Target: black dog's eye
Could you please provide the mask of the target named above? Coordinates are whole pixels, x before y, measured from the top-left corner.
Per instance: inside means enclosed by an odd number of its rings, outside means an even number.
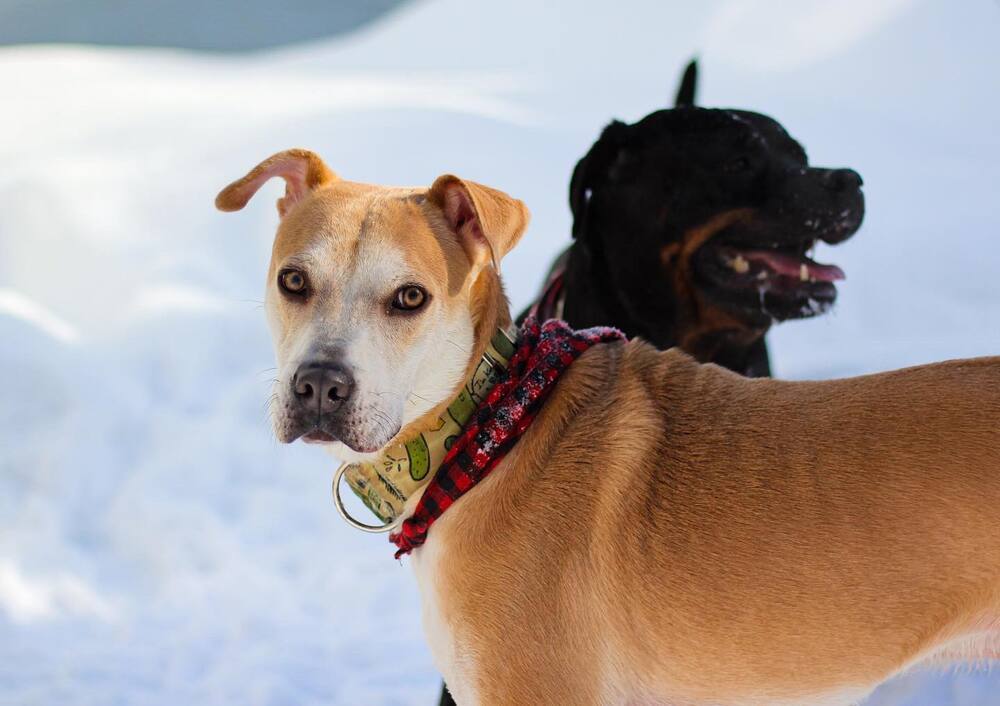
[[[398,289],[395,294],[392,303],[393,308],[404,311],[413,311],[423,307],[428,298],[427,292],[423,288],[416,285],[407,285]]]
[[[730,173],[739,173],[748,171],[751,167],[751,162],[746,156],[740,156],[727,163],[724,169]]]
[[[278,276],[278,283],[281,290],[286,293],[295,296],[304,296],[307,292],[307,280],[305,274],[298,270],[291,269],[281,270]]]

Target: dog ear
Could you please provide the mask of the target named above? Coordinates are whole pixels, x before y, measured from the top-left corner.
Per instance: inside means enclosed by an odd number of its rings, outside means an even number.
[[[584,185],[588,180],[588,168],[593,152],[593,147],[590,152],[577,162],[571,177],[569,200],[573,220],[572,229],[572,236],[574,240],[583,231],[586,202],[589,197],[587,193],[588,187]]]
[[[449,174],[438,177],[428,191],[428,199],[440,208],[449,227],[458,235],[462,246],[472,264],[481,266],[490,261],[498,272],[498,263],[516,244],[524,232],[530,219],[530,213],[523,202],[497,190]]]
[[[276,201],[279,215],[283,218],[294,204],[298,202],[310,192],[334,181],[338,178],[315,153],[302,149],[290,149],[271,156],[259,164],[243,177],[223,189],[216,198],[215,205],[221,211],[236,211],[242,209],[265,182],[274,177],[282,177],[286,183],[285,196]]]
[[[687,65],[684,72],[676,94],[674,103],[676,107],[694,106],[696,97],[697,81],[698,70],[697,63],[697,59],[692,59]]]
[[[576,238],[585,231],[587,208],[591,192],[596,182],[609,171],[612,161],[618,154],[621,143],[621,136],[626,125],[619,121],[614,121],[605,128],[600,137],[592,146],[590,150],[576,165],[571,178],[569,198],[570,206],[573,217],[572,236]]]

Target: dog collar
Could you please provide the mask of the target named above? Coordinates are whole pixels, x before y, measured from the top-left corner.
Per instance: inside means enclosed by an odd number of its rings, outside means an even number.
[[[397,527],[407,501],[417,491],[429,482],[472,415],[503,375],[514,352],[514,331],[499,328],[488,344],[477,367],[458,395],[432,428],[407,441],[393,445],[376,461],[344,464],[334,473],[333,496],[338,510],[347,522],[356,528],[371,532],[387,532]],[[370,525],[357,521],[345,508],[339,494],[340,480],[344,478],[352,491],[383,524]]]
[[[523,325],[507,370],[478,407],[460,436],[452,444],[435,475],[420,498],[411,516],[405,519],[390,539],[397,546],[396,559],[424,543],[431,525],[458,499],[486,477],[513,447],[528,428],[562,375],[583,352],[596,344],[626,339],[621,331],[603,326],[574,332],[564,321],[553,319],[540,325],[535,317],[528,317]]]

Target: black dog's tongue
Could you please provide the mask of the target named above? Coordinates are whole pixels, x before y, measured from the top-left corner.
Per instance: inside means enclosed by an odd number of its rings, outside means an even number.
[[[739,252],[747,261],[760,263],[777,274],[796,279],[826,282],[832,282],[845,279],[845,275],[842,269],[835,265],[828,265],[817,263],[806,257],[783,252],[776,250],[747,250]]]

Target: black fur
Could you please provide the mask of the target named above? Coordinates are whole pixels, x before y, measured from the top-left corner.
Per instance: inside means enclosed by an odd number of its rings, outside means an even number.
[[[837,295],[832,282],[798,282],[795,278],[775,277],[752,281],[730,269],[731,255],[767,251],[781,256],[786,263],[800,260],[817,239],[833,244],[847,239],[859,228],[865,211],[860,176],[852,170],[808,167],[805,151],[776,121],[759,113],[688,106],[654,112],[633,125],[613,121],[574,169],[570,189],[574,242],[565,255],[565,320],[577,327],[611,323],[662,348],[680,345],[701,360],[715,362],[746,375],[769,375],[763,336],[773,321],[808,317],[827,310]],[[687,258],[667,262],[665,253],[720,216],[738,210],[745,215],[720,231]],[[694,62],[685,73],[678,99],[694,98]],[[800,261],[818,268],[811,260]]]

